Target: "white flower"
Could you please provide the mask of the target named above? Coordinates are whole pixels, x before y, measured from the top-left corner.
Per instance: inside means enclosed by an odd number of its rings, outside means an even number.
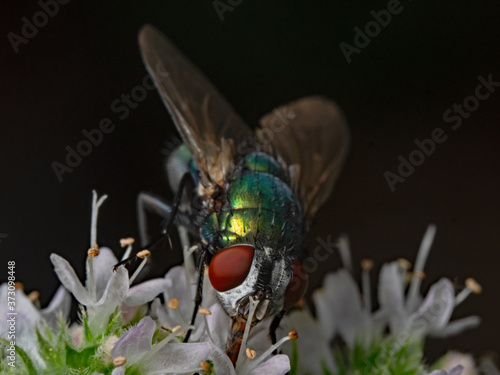
[[[87,280],[84,287],[80,281],[71,265],[63,258],[56,254],[51,254],[50,258],[54,266],[55,271],[63,286],[71,292],[80,304],[86,306],[89,319],[89,326],[92,332],[97,333],[102,331],[107,325],[109,318],[122,303],[128,306],[139,306],[150,301],[167,287],[167,282],[163,279],[155,279],[130,287],[128,272],[124,267],[119,267],[115,273],[112,268],[118,261],[110,249],[102,248],[98,256],[87,259]],[[93,261],[93,267],[88,266]]]
[[[480,321],[479,317],[473,316],[457,320],[449,324],[450,318],[455,307],[466,298],[461,294],[455,297],[454,286],[450,280],[443,278],[433,285],[423,301],[419,293],[424,264],[431,247],[435,232],[435,228],[432,224],[427,230],[421,245],[407,295],[405,296],[405,287],[406,271],[396,262],[384,265],[381,271],[379,283],[379,294],[380,310],[378,314],[387,320],[392,334],[404,339],[409,336],[422,337],[426,336],[443,337],[457,334],[466,329],[477,326]]]
[[[448,279],[442,279],[431,287],[424,301],[418,292],[424,265],[435,233],[435,228],[432,224],[426,232],[419,251],[415,268],[407,296],[405,296],[406,282],[406,271],[405,264],[401,262],[392,262],[383,266],[380,275],[378,290],[380,309],[372,314],[371,310],[370,289],[368,272],[372,266],[372,261],[363,261],[363,292],[361,297],[356,283],[347,269],[326,276],[322,290],[315,292],[314,297],[318,318],[327,339],[331,340],[338,333],[351,348],[357,342],[369,343],[372,339],[380,337],[386,325],[390,327],[391,334],[404,341],[411,336],[418,338],[426,336],[443,337],[455,334],[479,324],[479,318],[475,316],[465,318],[449,323],[454,307],[463,301],[468,293],[475,288],[470,280],[466,290],[455,297],[453,285]],[[343,258],[349,259],[348,243],[342,237],[338,247],[343,247]]]
[[[298,361],[297,374],[324,374],[326,369],[334,374],[337,369],[333,356],[333,352],[329,347],[329,341],[326,337],[324,328],[313,317],[308,309],[305,308],[293,311],[288,315],[288,327],[298,332],[300,338],[292,343],[296,343]],[[283,352],[292,358],[293,354],[293,347],[291,342],[286,342],[283,347]]]
[[[197,275],[191,273],[182,266],[176,266],[169,270],[164,279],[165,285],[163,292],[165,304],[162,304],[158,298],[154,300],[151,309],[152,316],[158,319],[162,327],[171,329],[179,325],[183,326],[189,324],[195,306],[194,301],[196,293]],[[202,306],[210,306],[216,302],[214,290],[210,283],[207,275],[204,275],[203,288],[203,294]],[[201,319],[198,313],[195,323],[195,328],[200,323]],[[193,331],[193,339],[196,339],[196,335]]]
[[[63,258],[56,254],[51,254],[50,258],[54,266],[55,271],[63,286],[71,292],[80,304],[86,307],[88,316],[89,327],[93,333],[98,334],[102,332],[106,326],[110,317],[122,303],[130,307],[139,306],[151,301],[154,297],[162,292],[167,287],[167,281],[163,279],[155,279],[142,283],[130,288],[131,283],[144,264],[147,258],[146,257],[138,270],[129,281],[127,268],[120,267],[114,272],[113,267],[118,261],[111,250],[107,248],[98,249],[96,241],[97,233],[97,220],[99,208],[108,196],[104,195],[98,200],[97,193],[93,190],[91,230],[91,248],[88,253],[86,264],[86,282],[84,287],[70,264]],[[128,250],[132,250],[130,244]]]
[[[463,366],[459,365],[456,366],[449,371],[441,370],[437,370],[433,371],[427,375],[465,375]]]
[[[226,354],[213,344],[208,342],[188,343],[171,342],[176,336],[176,332],[171,333],[163,340],[153,345],[151,344],[156,327],[156,323],[149,317],[145,317],[138,324],[127,331],[116,343],[111,351],[114,361],[121,359],[120,364],[125,363],[114,369],[112,375],[123,375],[128,368],[136,368],[143,375],[168,373],[173,374],[183,374],[201,371],[203,364],[210,366],[216,374],[233,375],[276,375],[285,374],[290,368],[288,358],[282,355],[275,356],[265,362],[257,363],[253,366],[248,366],[240,371],[235,369]],[[213,318],[217,320],[218,316]]]
[[[71,306],[71,298],[69,294],[63,287],[59,287],[53,298],[47,307],[39,310],[25,294],[22,289],[9,290],[7,283],[0,285],[0,314],[1,318],[0,323],[0,337],[10,342],[9,333],[10,324],[9,319],[14,319],[16,344],[28,353],[33,353],[32,359],[36,362],[39,367],[44,367],[43,362],[37,352],[37,347],[38,341],[36,333],[37,327],[42,335],[44,331],[43,327],[45,323],[55,332],[57,332],[60,319],[66,320],[68,316]],[[8,292],[14,292],[15,303],[15,310],[9,310],[8,300],[8,296],[13,296]]]
[[[363,304],[357,284],[347,270],[341,270],[337,272],[329,274],[325,277],[322,289],[315,292],[313,297],[317,312],[318,318],[324,333],[328,341],[332,339],[338,333],[351,348],[357,340],[365,340],[370,341],[370,339],[381,334],[383,327],[378,316],[374,316]]]
[[[446,371],[450,371],[459,365],[463,367],[462,375],[477,375],[479,374],[477,370],[475,362],[472,355],[451,351],[446,354],[440,361],[439,368]]]

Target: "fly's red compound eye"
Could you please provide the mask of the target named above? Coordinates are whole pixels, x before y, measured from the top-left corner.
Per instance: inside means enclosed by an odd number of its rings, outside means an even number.
[[[305,294],[307,290],[309,281],[308,276],[300,262],[296,260],[293,260],[293,275],[285,293],[284,308],[285,310],[290,308],[294,306]]]
[[[246,245],[236,245],[225,249],[216,254],[211,260],[209,268],[209,278],[212,285],[217,291],[223,292],[234,288],[242,284],[249,272],[254,258],[254,248]]]

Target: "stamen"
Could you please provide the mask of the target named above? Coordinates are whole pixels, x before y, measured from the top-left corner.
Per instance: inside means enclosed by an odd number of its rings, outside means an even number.
[[[97,302],[96,289],[96,284],[94,274],[94,258],[99,254],[99,250],[97,248],[97,243],[94,248],[89,249],[87,253],[87,265],[89,277],[89,284],[88,286],[90,290],[92,300]]]
[[[143,260],[138,267],[130,279],[130,284],[132,284],[136,277],[137,277],[144,267],[150,254],[149,250],[146,250],[146,249],[137,253],[136,255],[138,258],[142,258]]]
[[[362,289],[364,304],[367,312],[371,313],[372,309],[371,301],[371,297],[370,274],[370,270],[374,267],[374,262],[370,259],[365,259],[361,261],[362,273]]]
[[[215,341],[212,336],[210,330],[208,322],[207,315],[211,315],[211,311],[210,314],[206,314],[202,313],[203,318],[205,323],[205,329],[206,331],[208,336],[212,342],[213,343],[215,344]],[[201,310],[205,310],[210,311],[207,309],[200,309],[200,314],[201,312]]]
[[[407,309],[412,310],[417,301],[419,290],[420,290],[421,280],[420,276],[422,275],[426,260],[433,242],[436,230],[436,226],[432,224],[428,226],[428,227],[421,243],[417,257],[415,267],[408,292],[408,296],[406,304]]]
[[[140,251],[135,255],[139,258],[143,259],[148,258],[151,254],[149,250],[145,249]]]
[[[416,270],[412,273],[412,277],[415,277],[421,280],[424,280],[426,276],[425,272]]]
[[[249,348],[246,349],[246,354],[249,359],[251,359],[255,358],[256,354],[256,351]]]
[[[341,259],[342,262],[344,267],[348,272],[352,274],[352,256],[351,256],[349,239],[347,235],[348,234],[342,233],[344,234],[341,234],[338,240],[338,247]]]
[[[398,258],[400,259],[397,259],[397,263],[400,268],[406,271],[408,271],[411,267],[411,262],[406,259],[402,258]]]
[[[127,247],[127,248],[124,253],[124,254],[121,259],[121,262],[125,261],[124,260],[129,258],[132,250],[132,246],[130,243]]]
[[[99,249],[97,244],[95,244],[93,248],[88,249],[87,255],[92,258],[97,257],[100,253]]]
[[[276,350],[284,343],[289,340],[294,340],[298,339],[298,333],[293,330],[289,332],[288,336],[286,336],[281,339],[275,344],[273,345],[255,360],[251,362],[251,365],[253,369],[263,361]]]
[[[93,190],[92,193],[93,194],[92,205],[91,232],[90,245],[92,248],[96,244],[97,230],[97,224],[98,212],[99,208],[107,197],[107,195],[103,195],[99,200],[97,198],[98,196],[95,190]]]
[[[177,321],[181,322],[183,325],[187,325],[188,324],[185,320],[180,313],[178,308],[179,304],[179,302],[177,298],[173,298],[168,301],[167,306],[173,310],[174,314],[176,317]]]
[[[200,314],[206,315],[210,315],[212,314],[210,310],[206,308],[200,308],[199,311]]]
[[[179,303],[178,299],[174,298],[173,298],[168,301],[168,307],[172,309],[177,309],[178,305],[179,307]]]
[[[466,287],[466,288],[461,291],[455,298],[455,307],[461,303],[472,293],[476,294],[480,294],[482,292],[482,288],[480,284],[472,278],[468,278],[465,283]]]
[[[190,329],[194,329],[196,327],[189,325],[185,325],[183,326],[176,326],[168,336],[157,344],[153,345],[152,349],[141,359],[141,362],[146,362],[168,343],[178,335],[176,332],[180,330],[181,333],[186,331]]]
[[[40,296],[40,293],[38,291],[34,290],[35,291],[30,292],[27,296],[28,299],[33,303],[38,300],[39,300]]]
[[[113,359],[113,364],[115,367],[119,367],[125,365],[127,361],[127,358],[123,356],[119,356]]]
[[[205,372],[210,373],[210,372],[212,368],[209,362],[203,361],[201,361],[200,364],[200,366]]]
[[[405,286],[411,281],[411,276],[409,273],[410,267],[411,269],[411,264],[408,260],[403,258],[399,258],[396,262],[397,262],[400,275],[401,279],[401,283],[404,287]]]
[[[24,291],[24,284],[22,282],[16,281],[14,284],[14,288],[19,290]]]
[[[121,247],[123,247],[131,245],[135,242],[135,239],[131,237],[126,238],[120,239],[120,243]]]
[[[98,255],[97,236],[97,224],[98,214],[99,208],[107,197],[107,195],[103,195],[100,199],[94,189],[92,192],[93,197],[92,198],[91,228],[90,242],[90,246],[93,251],[92,252],[88,252],[87,262],[89,271],[89,286],[92,300],[95,301],[97,300],[96,291],[96,284],[94,275],[93,258]]]
[[[253,318],[256,308],[260,301],[251,297],[249,299],[249,313],[247,319],[247,323],[246,323],[244,332],[240,348],[238,355],[236,365],[236,369],[238,373],[238,368],[244,367],[243,354],[244,348],[246,348],[247,341],[249,333]]]

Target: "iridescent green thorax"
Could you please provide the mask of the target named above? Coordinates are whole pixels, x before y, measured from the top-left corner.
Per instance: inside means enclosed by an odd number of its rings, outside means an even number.
[[[253,244],[258,243],[279,250],[286,250],[294,253],[299,251],[303,230],[302,214],[298,199],[288,184],[286,171],[275,159],[265,153],[254,153],[245,157],[236,169],[228,184],[223,207],[219,215],[215,212],[208,216],[201,228],[202,237],[218,248],[223,248],[236,244]]]

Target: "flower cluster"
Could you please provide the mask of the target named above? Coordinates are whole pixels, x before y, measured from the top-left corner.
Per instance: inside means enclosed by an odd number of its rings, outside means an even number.
[[[97,213],[106,196],[99,199],[94,191],[90,245],[86,265],[86,281],[82,283],[69,263],[59,255],[51,254],[51,260],[62,285],[47,308],[41,310],[34,294],[25,295],[21,287],[16,290],[18,317],[15,366],[10,365],[6,303],[0,305],[1,370],[7,374],[202,374],[245,375],[314,374],[403,374],[459,375],[493,374],[497,371],[492,362],[484,362],[479,371],[471,357],[451,352],[430,368],[424,361],[423,348],[425,336],[444,337],[457,334],[480,323],[476,316],[450,321],[453,310],[471,293],[480,293],[480,286],[470,278],[466,283],[466,288],[456,295],[451,280],[442,279],[432,286],[425,297],[419,293],[424,264],[435,234],[435,227],[431,225],[425,234],[413,272],[408,261],[400,260],[385,265],[381,268],[378,285],[378,310],[373,312],[369,274],[374,262],[366,260],[362,263],[361,294],[349,266],[326,276],[323,287],[313,295],[317,319],[312,315],[305,304],[295,308],[285,317],[277,332],[278,342],[273,345],[268,334],[272,318],[245,329],[235,366],[225,352],[232,322],[216,299],[208,277],[204,275],[203,304],[191,326],[197,276],[186,267],[173,267],[164,277],[135,284],[135,279],[147,261],[148,251],[136,254],[144,260],[131,277],[124,266],[113,269],[118,260],[110,249],[97,247]],[[72,294],[80,306],[80,321],[68,324]],[[338,249],[346,257],[350,250],[346,238],[341,236]],[[125,239],[120,242],[126,249],[123,259],[127,258],[132,250],[133,239]],[[0,285],[0,300],[7,300],[7,284]],[[183,342],[187,331],[191,331],[189,342]],[[249,317],[254,313],[256,304],[251,303]],[[193,264],[187,258],[185,264]]]

